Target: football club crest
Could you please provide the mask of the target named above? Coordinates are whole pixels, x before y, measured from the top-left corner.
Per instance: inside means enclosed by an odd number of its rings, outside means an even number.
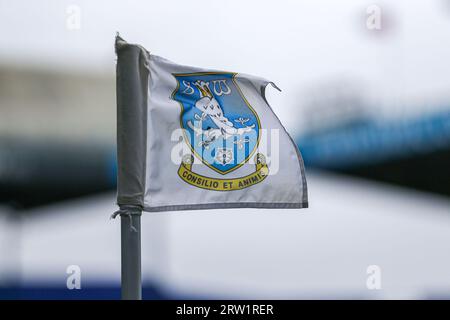
[[[185,140],[192,153],[184,156],[178,173],[185,182],[200,188],[219,191],[238,190],[254,185],[264,180],[268,173],[268,168],[265,162],[265,157],[261,154],[255,154],[259,143],[261,126],[258,115],[246,99],[235,81],[235,73],[219,72],[173,74],[177,81],[177,87],[171,97],[181,104],[180,126],[184,129]],[[253,156],[256,168],[252,174],[239,178],[227,179],[226,175],[238,169]],[[191,171],[195,156],[205,165],[215,172],[221,174],[225,178],[213,178],[198,174]]]

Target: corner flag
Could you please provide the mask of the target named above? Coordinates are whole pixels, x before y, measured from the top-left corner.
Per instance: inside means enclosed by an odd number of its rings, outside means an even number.
[[[265,79],[240,73],[219,71],[179,65],[150,53],[142,46],[129,44],[117,35],[115,47],[117,55],[117,132],[118,154],[118,204],[136,206],[146,211],[165,211],[248,207],[259,208],[304,208],[308,206],[306,181],[302,157],[297,147],[267,102],[265,95],[267,84],[275,85]]]

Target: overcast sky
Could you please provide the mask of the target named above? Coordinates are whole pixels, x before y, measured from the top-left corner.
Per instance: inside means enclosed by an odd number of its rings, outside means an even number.
[[[149,51],[178,63],[254,74],[273,80],[283,89],[283,93],[269,92],[269,98],[282,119],[290,126],[299,119],[292,119],[296,109],[302,109],[311,89],[320,88],[343,81],[365,93],[382,111],[408,113],[435,107],[443,100],[450,101],[447,94],[450,83],[450,6],[446,0],[413,1],[409,0],[376,2],[356,0],[336,1],[285,1],[244,1],[240,0],[218,1],[174,1],[32,1],[17,0],[13,1],[0,1],[0,26],[2,33],[0,44],[0,64],[8,64],[84,72],[99,72],[114,73],[114,60],[113,43],[115,32],[119,31],[126,40],[144,45]],[[381,30],[370,30],[366,27],[367,9],[374,2],[381,8]],[[80,28],[73,29],[73,18],[79,8]]]

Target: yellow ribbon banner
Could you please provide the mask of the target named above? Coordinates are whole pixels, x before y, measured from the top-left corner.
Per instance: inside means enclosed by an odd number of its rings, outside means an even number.
[[[221,179],[208,177],[192,172],[193,156],[184,157],[177,174],[186,182],[194,186],[208,190],[221,191],[241,190],[261,182],[266,178],[269,172],[268,166],[265,162],[265,158],[262,154],[258,154],[255,156],[256,168],[255,172],[243,177],[231,179]]]

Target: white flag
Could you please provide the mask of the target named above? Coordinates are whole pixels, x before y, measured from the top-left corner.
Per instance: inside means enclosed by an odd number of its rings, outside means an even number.
[[[274,84],[264,79],[239,73],[218,71],[180,65],[151,54],[141,46],[129,44],[118,36],[116,40],[117,66],[117,130],[118,152],[118,204],[137,206],[146,211],[164,211],[244,207],[265,208],[304,208],[308,206],[306,181],[303,163],[299,150],[265,99],[265,90],[268,84]]]

